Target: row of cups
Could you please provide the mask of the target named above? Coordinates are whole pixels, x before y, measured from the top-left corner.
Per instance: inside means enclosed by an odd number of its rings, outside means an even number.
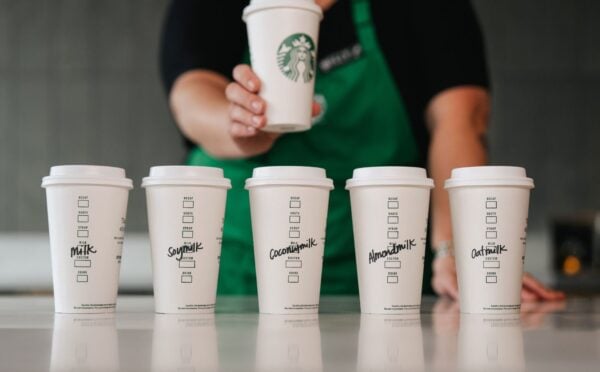
[[[120,168],[84,165],[53,166],[41,185],[46,189],[56,312],[65,313],[94,313],[115,311],[128,196],[133,183]],[[197,313],[214,312],[227,190],[232,187],[219,168],[192,166],[156,166],[142,182],[146,192],[153,271],[155,310],[159,313]],[[311,167],[278,166],[255,168],[245,185],[249,192],[260,313],[294,314],[318,312],[329,193],[333,186],[324,169]],[[420,308],[430,192],[434,185],[424,169],[411,167],[372,167],[356,169],[346,186],[350,193],[361,311],[365,313],[399,314],[420,312]],[[519,312],[529,194],[533,184],[523,168],[489,166],[454,169],[445,187],[449,190],[461,310],[470,313],[505,313]]]

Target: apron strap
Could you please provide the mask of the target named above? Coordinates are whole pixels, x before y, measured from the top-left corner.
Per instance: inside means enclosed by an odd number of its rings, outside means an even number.
[[[370,4],[370,0],[351,0],[352,6],[353,20],[359,41],[364,51],[370,51],[379,49],[377,38],[372,19]]]

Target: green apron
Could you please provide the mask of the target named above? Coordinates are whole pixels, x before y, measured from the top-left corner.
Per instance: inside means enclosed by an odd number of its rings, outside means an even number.
[[[317,123],[307,132],[285,135],[279,138],[267,154],[243,160],[221,160],[212,158],[199,148],[192,149],[187,164],[220,167],[224,169],[225,176],[231,179],[233,188],[228,192],[218,290],[219,294],[256,294],[256,283],[248,192],[244,187],[245,180],[251,176],[252,169],[259,166],[286,165],[312,166],[325,168],[328,176],[334,180],[335,189],[331,192],[327,225],[321,294],[357,294],[358,289],[349,197],[348,192],[344,189],[346,180],[351,178],[353,169],[370,166],[400,165],[411,166],[418,163],[418,151],[405,108],[383,54],[378,45],[368,0],[356,0],[352,2],[354,24],[363,52],[358,58],[327,72],[319,71],[315,86],[315,95],[322,95],[326,101],[326,111]]]

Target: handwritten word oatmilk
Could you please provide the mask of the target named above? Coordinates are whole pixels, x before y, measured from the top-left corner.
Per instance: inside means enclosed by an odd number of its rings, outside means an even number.
[[[525,255],[527,221],[530,190],[534,187],[533,180],[526,177],[525,168],[500,166],[454,168],[450,179],[446,181],[445,187],[449,192],[458,280],[461,313],[516,313],[520,311],[522,278]]]

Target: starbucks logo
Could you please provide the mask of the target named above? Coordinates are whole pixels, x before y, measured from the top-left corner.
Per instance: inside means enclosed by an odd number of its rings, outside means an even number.
[[[288,36],[280,45],[277,54],[277,62],[280,69],[285,76],[295,82],[301,78],[304,83],[310,82],[315,75],[315,66],[316,54],[315,45],[310,36],[302,33],[298,33]]]

